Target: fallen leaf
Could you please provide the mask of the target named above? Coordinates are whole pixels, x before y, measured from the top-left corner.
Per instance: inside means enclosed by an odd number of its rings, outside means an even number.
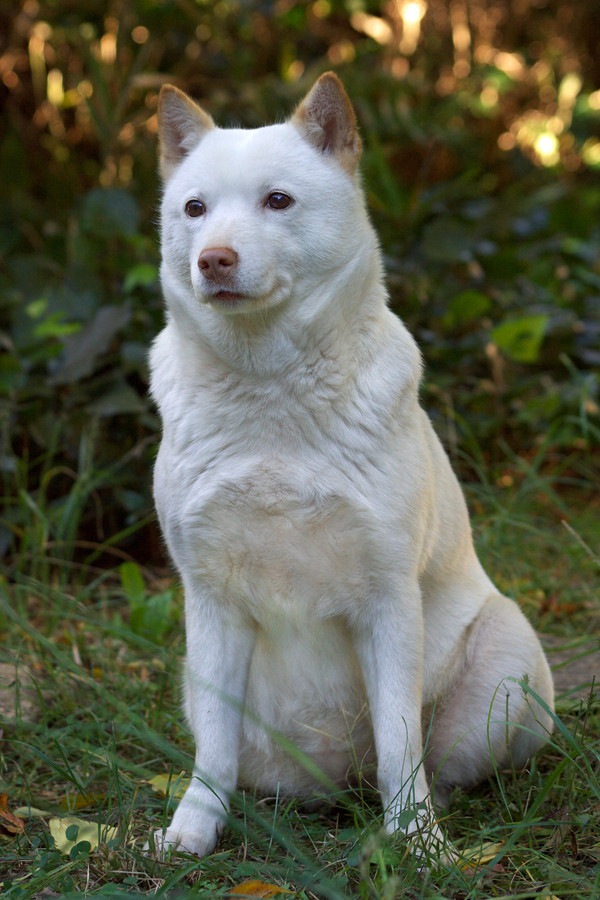
[[[8,808],[8,796],[5,794],[0,794],[0,827],[11,834],[23,834],[25,825],[23,819],[11,812]]]
[[[60,808],[68,813],[83,809],[90,807],[96,806],[105,799],[105,794],[98,792],[94,792],[87,794],[79,793],[67,795],[60,800]]]
[[[463,849],[460,853],[458,864],[461,868],[467,871],[473,871],[490,863],[495,858],[501,854],[504,846],[504,842],[484,842],[483,844],[468,848]]]
[[[43,818],[53,815],[49,811],[40,809],[32,806],[23,806],[14,810],[14,814],[22,818]]]
[[[49,828],[57,849],[65,855],[70,855],[71,850],[78,844],[83,841],[89,842],[91,851],[96,849],[100,843],[105,843],[115,838],[118,833],[117,828],[103,823],[87,821],[71,816],[67,816],[62,818],[54,817],[49,820]]]
[[[177,799],[181,799],[190,783],[191,779],[186,776],[184,772],[180,772],[178,776],[163,774],[157,775],[147,781],[151,786],[154,791],[162,796],[168,796]]]
[[[249,897],[270,898],[283,894],[292,895],[294,892],[273,884],[269,884],[256,880],[250,880],[239,884],[230,890],[228,895],[233,895]]]

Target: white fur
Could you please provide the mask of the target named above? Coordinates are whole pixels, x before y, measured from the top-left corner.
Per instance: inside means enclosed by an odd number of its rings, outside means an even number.
[[[186,131],[181,157],[168,171],[162,210],[162,280],[169,320],[152,349],[152,392],[162,414],[164,433],[155,469],[155,497],[162,528],[185,588],[187,637],[186,711],[197,744],[194,778],[167,831],[156,835],[158,846],[179,845],[202,856],[214,848],[225,819],[229,795],[238,783],[311,798],[320,786],[312,768],[288,748],[287,739],[316,764],[330,782],[345,784],[357,767],[375,766],[388,832],[397,831],[399,814],[410,803],[424,804],[416,825],[435,850],[442,840],[429,807],[430,779],[442,801],[454,785],[469,786],[510,760],[521,766],[551,731],[551,718],[508,678],[528,675],[530,687],[552,706],[552,681],[539,641],[515,604],[498,593],[475,556],[464,499],[446,456],[417,400],[422,364],[414,340],[387,307],[380,254],[359,183],[344,155],[318,146],[299,114],[287,123],[249,131],[206,128],[206,114]],[[197,265],[200,254],[213,247],[233,248],[239,260],[231,282],[244,299],[220,301]],[[284,191],[296,201],[288,210],[272,210],[263,201],[273,190]],[[205,201],[206,215],[189,219],[183,208],[192,197]],[[348,116],[342,97],[333,117]]]

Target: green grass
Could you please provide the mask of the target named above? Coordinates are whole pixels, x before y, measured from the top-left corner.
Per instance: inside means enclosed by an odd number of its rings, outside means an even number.
[[[233,886],[254,879],[288,888],[297,898],[413,898],[461,900],[480,898],[600,898],[600,871],[598,762],[600,719],[597,693],[577,698],[567,692],[557,698],[557,727],[552,740],[524,772],[502,772],[470,794],[456,794],[442,824],[458,849],[494,845],[479,867],[421,868],[403,841],[382,838],[378,797],[368,785],[338,797],[335,806],[315,812],[278,798],[262,800],[241,792],[234,798],[231,824],[216,853],[201,862],[183,854],[160,862],[144,855],[141,848],[150,830],[168,820],[171,802],[148,783],[155,775],[189,772],[193,747],[179,713],[178,683],[183,640],[178,589],[131,565],[95,575],[91,568],[72,577],[41,561],[42,549],[28,572],[55,572],[44,584],[23,572],[0,585],[1,662],[11,662],[23,676],[14,713],[1,722],[0,790],[12,811],[29,805],[44,812],[27,819],[20,835],[0,826],[0,874],[5,897],[18,898],[83,894],[224,897]],[[600,539],[593,496],[578,485],[550,482],[532,467],[508,488],[485,485],[469,491],[479,549],[485,564],[503,590],[517,597],[536,627],[555,636],[584,656],[597,646],[598,614],[596,593]],[[117,827],[116,837],[92,850],[81,842],[67,856],[55,848],[48,819],[68,815]]]

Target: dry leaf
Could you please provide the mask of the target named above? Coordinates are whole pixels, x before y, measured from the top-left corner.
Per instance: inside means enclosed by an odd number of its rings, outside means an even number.
[[[99,803],[105,799],[105,794],[97,792],[86,794],[80,793],[67,795],[60,800],[60,808],[68,813],[87,808],[99,805]]]
[[[290,895],[295,893],[278,885],[264,883],[258,880],[249,880],[238,885],[231,889],[229,895],[239,895],[247,897],[270,898],[285,894]]]
[[[8,796],[5,794],[0,794],[0,827],[11,834],[23,834],[25,825],[23,820],[8,809]]]
[[[177,776],[162,774],[157,775],[147,781],[151,785],[153,790],[163,796],[173,797],[176,799],[181,799],[190,783],[191,779],[182,772]]]
[[[67,856],[75,846],[83,841],[89,842],[91,851],[96,849],[100,843],[105,843],[115,838],[118,833],[117,828],[106,824],[82,820],[73,816],[67,816],[62,818],[54,817],[49,820],[49,827],[57,849]],[[76,826],[77,830],[75,838],[70,834],[67,838],[67,832],[71,826]]]
[[[32,806],[23,806],[14,810],[14,814],[24,819],[29,818],[45,818],[52,815],[50,811],[40,809]]]
[[[458,863],[461,868],[467,871],[473,871],[488,864],[502,852],[504,846],[504,842],[486,842],[474,847],[462,849]]]

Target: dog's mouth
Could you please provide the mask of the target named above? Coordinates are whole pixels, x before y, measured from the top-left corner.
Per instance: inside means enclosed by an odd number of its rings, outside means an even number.
[[[281,299],[280,295],[281,291],[280,287],[276,286],[267,293],[256,294],[227,288],[220,286],[219,290],[214,290],[204,293],[203,300],[214,308],[224,311],[252,311],[269,307]]]
[[[248,296],[242,293],[230,290],[220,290],[209,295],[209,302],[213,303],[215,302],[226,305],[236,305],[248,299]]]
[[[235,310],[240,311],[247,309],[252,310],[258,306],[263,306],[265,298],[248,293],[225,289],[221,289],[212,293],[207,296],[207,302],[215,308],[219,308],[225,311],[231,311]]]
[[[252,298],[247,294],[245,294],[240,291],[229,290],[222,288],[219,290],[206,293],[203,298],[205,303],[216,308],[227,309],[234,309],[237,307],[249,302]]]

